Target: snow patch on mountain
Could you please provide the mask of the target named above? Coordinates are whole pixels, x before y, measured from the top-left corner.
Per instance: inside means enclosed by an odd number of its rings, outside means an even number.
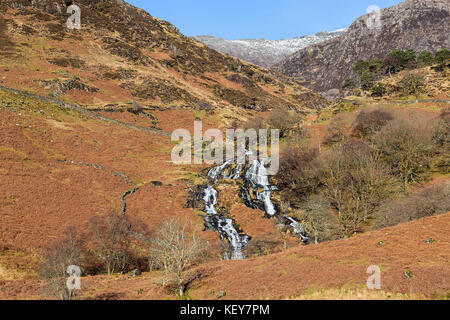
[[[210,36],[194,36],[193,38],[203,43],[209,47],[215,50],[247,61],[267,68],[279,62],[288,56],[311,45],[332,39],[346,33],[347,29],[342,29],[330,32],[321,32],[311,35],[288,39],[275,40],[259,39],[245,39],[231,40]]]

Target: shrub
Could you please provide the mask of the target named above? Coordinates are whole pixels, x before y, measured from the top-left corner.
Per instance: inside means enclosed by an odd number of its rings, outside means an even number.
[[[310,195],[315,193],[321,185],[321,165],[318,158],[319,154],[318,150],[312,149],[300,149],[292,147],[284,150],[280,158],[280,168],[276,176],[277,184],[283,192],[284,201],[294,204],[303,200]]]
[[[372,96],[381,97],[386,94],[387,91],[385,86],[381,83],[377,83],[373,88],[372,86],[371,93],[372,91]]]
[[[406,75],[405,75],[401,81],[400,80],[399,85],[401,89],[405,95],[415,95],[419,94],[422,90],[425,84],[425,80],[422,75],[418,74],[410,73]]]
[[[371,111],[361,111],[356,118],[354,128],[354,133],[361,137],[365,137],[372,136],[388,123],[389,121],[393,120],[393,116],[389,112],[378,109]]]
[[[116,214],[107,214],[107,215],[95,217],[90,220],[89,225],[90,246],[94,254],[101,263],[108,275],[110,275],[116,272],[124,272],[129,271],[132,261],[131,244],[130,225],[123,216]]]
[[[403,183],[405,192],[407,192],[407,188],[410,183],[421,181],[428,171],[433,153],[432,131],[430,127],[429,123],[415,119],[395,119],[387,124],[383,129],[378,132],[374,140],[375,146],[378,150],[380,159],[388,165],[392,173],[400,179]]]
[[[450,212],[450,185],[448,182],[438,186],[429,187],[407,198],[391,201],[383,206],[377,213],[377,224],[380,228],[392,226],[429,216]]]
[[[431,52],[425,50],[421,52],[417,59],[417,61],[423,65],[432,65],[434,61],[434,60],[433,56]]]
[[[301,119],[298,114],[293,111],[289,111],[284,109],[277,109],[270,114],[267,120],[267,122],[270,128],[280,130],[280,138],[286,137],[291,129],[296,125],[300,124]]]
[[[74,228],[70,228],[66,230],[66,237],[61,241],[48,248],[44,258],[44,262],[39,266],[39,274],[46,279],[43,289],[45,295],[56,296],[62,300],[72,300],[75,294],[74,290],[67,287],[66,282],[69,275],[67,272],[69,266],[77,266],[81,269],[85,263],[86,257],[83,243],[80,236],[76,232]]]

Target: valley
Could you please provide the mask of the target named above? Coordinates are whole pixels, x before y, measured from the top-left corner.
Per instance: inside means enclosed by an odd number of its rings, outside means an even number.
[[[186,37],[175,26],[123,1],[76,1],[82,12],[82,28],[71,30],[66,27],[68,1],[3,0],[0,6],[0,300],[66,299],[95,300],[290,300],[327,299],[378,300],[449,299],[450,285],[449,64],[448,3],[441,0],[409,0],[386,10],[383,31],[367,30],[362,16],[349,29],[302,38],[286,46],[270,42],[266,58],[260,60],[202,44],[205,38]],[[180,129],[192,134],[200,120],[203,134],[213,129],[225,135],[227,128],[260,131],[278,129],[279,145],[275,146],[273,133],[269,138],[271,155],[279,151],[279,171],[269,174],[270,159],[265,156],[243,164],[232,162],[174,164],[173,151],[178,142],[171,134]],[[71,291],[65,288],[66,265],[82,266],[82,290]],[[368,266],[379,266],[382,278],[381,290],[367,289]],[[246,160],[262,150],[263,139],[253,153],[244,139]],[[201,148],[214,145],[206,139],[201,141]],[[393,22],[400,13],[403,19],[401,25]],[[332,97],[324,92],[338,90]]]

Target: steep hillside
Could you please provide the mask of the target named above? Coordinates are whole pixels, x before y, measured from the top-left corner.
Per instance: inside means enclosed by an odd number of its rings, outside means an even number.
[[[61,95],[89,106],[98,108],[113,104],[122,105],[133,100],[145,106],[172,107],[186,107],[198,109],[249,109],[264,110],[281,107],[304,111],[310,108],[321,108],[326,105],[326,101],[303,87],[297,82],[275,73],[221,54],[179,33],[176,27],[122,1],[76,1],[81,9],[81,30],[69,30],[65,25],[68,16],[65,1],[46,1],[2,0],[0,29],[2,53],[0,60],[2,85],[48,95]]]
[[[0,169],[0,217],[0,258],[1,280],[11,277],[10,266],[14,269],[12,278],[37,277],[34,273],[15,268],[16,256],[24,256],[27,264],[37,266],[47,246],[60,239],[69,225],[83,231],[92,217],[122,210],[124,193],[139,187],[127,197],[128,217],[140,219],[153,232],[162,222],[175,217],[189,217],[199,230],[203,230],[203,221],[198,215],[199,211],[184,207],[190,188],[205,176],[199,172],[206,166],[177,166],[170,161],[173,145],[169,134],[177,128],[186,128],[192,132],[194,121],[201,118],[204,130],[211,128],[228,128],[234,123],[276,107],[304,113],[323,108],[329,103],[319,95],[284,76],[219,53],[179,33],[175,27],[121,1],[80,1],[82,30],[69,30],[64,26],[68,16],[63,1],[3,1],[0,8]],[[257,241],[270,239],[275,246],[283,245],[274,222],[263,217],[263,213],[246,207],[241,201],[235,205],[240,226]],[[213,260],[220,256],[218,233],[205,231],[202,236],[211,242]]]
[[[332,39],[345,33],[346,29],[329,32],[320,32],[314,35],[300,37],[289,39],[276,40],[258,39],[246,39],[232,40],[224,39],[212,36],[194,36],[195,39],[204,43],[208,46],[218,51],[264,67],[269,67],[279,62],[295,52],[311,45],[323,42],[327,40]]]
[[[381,17],[380,24],[372,24],[367,22],[371,19],[369,15],[362,16],[351,25],[345,34],[333,39],[301,50],[274,66],[274,69],[286,74],[308,82],[307,86],[320,91],[326,91],[333,88],[341,88],[344,80],[354,76],[353,68],[358,60],[377,57],[383,58],[391,51],[397,49],[413,49],[419,52],[423,50],[436,51],[450,46],[450,40],[448,36],[450,28],[450,3],[445,0],[407,0],[399,5],[381,10]]]
[[[431,217],[349,239],[314,246],[293,248],[283,253],[248,260],[210,263],[192,270],[192,281],[190,294],[193,299],[226,299],[237,300],[242,298],[263,300],[270,299],[378,299],[382,300],[433,299],[447,299],[450,287],[450,269],[448,263],[450,256],[450,240],[449,236],[450,212],[436,217]],[[143,274],[141,277],[120,276],[113,278],[103,276],[83,278],[84,291],[81,296],[85,299],[171,299],[170,292],[157,284],[158,279],[162,275],[157,272]],[[7,281],[2,284],[3,289],[0,293],[1,299],[29,299],[41,297],[39,292],[42,282],[36,281]],[[381,269],[381,291],[366,290],[367,268],[371,265],[378,265]],[[435,243],[426,243],[429,238],[435,239]],[[408,270],[412,276],[404,276]]]

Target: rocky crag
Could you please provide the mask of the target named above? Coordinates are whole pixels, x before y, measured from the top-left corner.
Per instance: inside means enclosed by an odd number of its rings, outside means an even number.
[[[296,77],[307,82],[305,86],[323,92],[335,88],[340,89],[345,79],[355,76],[354,67],[358,60],[379,57],[385,57],[391,50],[402,50],[413,49],[419,52],[425,50],[434,52],[440,49],[450,47],[449,27],[450,19],[450,3],[446,0],[407,0],[395,6],[381,10],[377,13],[373,13],[362,16],[351,25],[346,33],[336,38],[309,47],[299,51],[274,66],[274,69],[279,71],[286,75]]]

